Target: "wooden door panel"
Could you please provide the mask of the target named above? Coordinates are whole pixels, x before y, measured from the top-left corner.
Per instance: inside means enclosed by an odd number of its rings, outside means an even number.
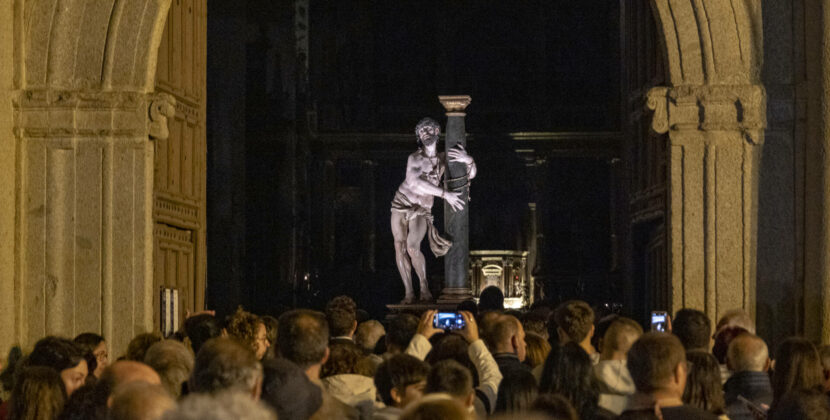
[[[203,309],[206,265],[205,232],[206,203],[205,198],[206,166],[205,112],[206,82],[205,66],[206,60],[206,0],[173,0],[171,5],[159,48],[155,91],[167,93],[176,99],[176,115],[169,120],[169,138],[157,140],[154,171],[154,284],[157,291],[163,286],[179,289],[180,311]],[[155,304],[158,310],[158,295]]]

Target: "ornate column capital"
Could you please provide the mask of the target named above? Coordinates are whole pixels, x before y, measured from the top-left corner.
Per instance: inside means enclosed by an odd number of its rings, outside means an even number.
[[[444,96],[439,96],[439,100],[447,111],[446,116],[466,116],[465,109],[471,102],[471,97],[468,95],[448,95]]]
[[[695,86],[661,87],[652,88],[647,94],[647,107],[654,112],[652,128],[655,132],[663,134],[669,131],[691,130],[710,131],[738,131],[746,133],[746,137],[752,144],[761,144],[763,136],[753,134],[762,131],[766,126],[766,95],[763,85],[697,85]]]

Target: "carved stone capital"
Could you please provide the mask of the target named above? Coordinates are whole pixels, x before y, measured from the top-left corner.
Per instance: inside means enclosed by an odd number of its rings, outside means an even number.
[[[465,109],[471,102],[471,97],[468,95],[450,95],[446,96],[439,96],[439,100],[446,110],[448,116],[466,116]]]
[[[150,139],[167,139],[169,135],[168,124],[168,118],[173,118],[176,114],[176,100],[173,96],[163,93],[159,93],[150,101],[149,110],[148,132]]]
[[[690,130],[711,131],[739,131],[745,133],[745,137],[752,143],[762,142],[761,137],[754,134],[766,128],[766,95],[762,85],[698,85],[696,86],[656,87],[648,91],[646,105],[653,112],[652,129],[661,134],[670,131]]]

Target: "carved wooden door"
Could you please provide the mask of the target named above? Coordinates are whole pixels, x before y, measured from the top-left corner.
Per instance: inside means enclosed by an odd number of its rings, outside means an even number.
[[[171,5],[159,48],[156,77],[156,91],[172,95],[176,101],[176,115],[169,121],[169,135],[167,139],[156,140],[155,149],[153,213],[154,219],[154,259],[155,325],[159,326],[159,297],[161,288],[178,288],[179,306],[179,319],[183,319],[184,310],[203,310],[206,281],[206,136],[205,132],[206,96],[206,0],[172,0]]]

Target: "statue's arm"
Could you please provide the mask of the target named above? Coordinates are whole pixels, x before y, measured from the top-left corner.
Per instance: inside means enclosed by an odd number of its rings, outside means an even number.
[[[459,144],[448,151],[448,157],[451,162],[455,162],[464,163],[467,167],[468,180],[475,178],[477,172],[477,168],[475,163],[473,159],[466,151],[463,146]]]

